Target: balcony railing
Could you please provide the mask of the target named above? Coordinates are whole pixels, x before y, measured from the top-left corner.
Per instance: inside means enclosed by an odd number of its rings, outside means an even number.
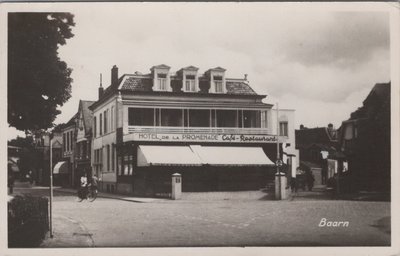
[[[266,135],[270,134],[270,129],[266,128],[233,128],[211,127],[175,127],[143,126],[128,126],[128,133],[157,133],[180,134],[237,134],[251,134]]]

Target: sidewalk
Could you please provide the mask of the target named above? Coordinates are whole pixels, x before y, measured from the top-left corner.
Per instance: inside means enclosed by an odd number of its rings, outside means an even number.
[[[57,215],[53,215],[53,238],[50,237],[50,232],[48,232],[40,247],[45,248],[54,248],[77,247],[95,247],[94,242],[92,238],[93,234],[89,233],[88,229],[83,225],[77,221],[67,217]]]
[[[101,192],[98,192],[98,198],[107,198],[133,202],[142,203],[146,203],[161,202],[170,201],[170,199],[164,198],[152,198],[138,197],[134,197],[123,195],[117,194],[113,194]],[[55,191],[67,193],[75,194],[78,192],[74,189],[57,187],[58,188],[54,188]]]

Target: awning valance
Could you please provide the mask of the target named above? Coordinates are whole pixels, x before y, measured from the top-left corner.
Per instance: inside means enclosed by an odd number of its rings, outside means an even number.
[[[68,163],[66,161],[63,161],[59,162],[54,166],[53,173],[54,174],[68,173]]]
[[[149,166],[199,166],[203,165],[222,166],[252,166],[275,165],[265,154],[261,147],[240,147],[202,146],[198,145],[184,146],[166,146],[142,145],[138,148],[138,167]]]
[[[145,145],[141,145],[138,149],[138,166],[151,166],[149,165],[158,166],[198,166],[202,165],[202,164],[198,156],[193,152],[189,146],[161,146]]]
[[[265,154],[261,147],[233,147],[199,146],[195,146],[191,146],[192,150],[199,156],[203,164],[211,165],[216,166],[250,166],[271,165],[275,165]]]

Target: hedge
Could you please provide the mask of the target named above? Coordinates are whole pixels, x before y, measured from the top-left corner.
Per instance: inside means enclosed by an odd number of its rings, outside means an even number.
[[[13,248],[21,248],[38,247],[44,239],[48,229],[48,199],[44,197],[35,197],[27,195],[23,196],[17,196],[8,203],[8,247]]]

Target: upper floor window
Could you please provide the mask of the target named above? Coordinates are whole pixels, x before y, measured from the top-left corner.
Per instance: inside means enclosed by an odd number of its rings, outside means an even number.
[[[210,110],[206,109],[190,109],[189,112],[189,127],[210,127]]]
[[[70,144],[70,151],[71,151],[74,149],[73,145],[74,137],[73,131],[71,131],[70,134],[70,141],[71,139]]]
[[[162,91],[166,91],[167,89],[167,74],[157,74],[157,89]]]
[[[104,113],[104,133],[105,135],[108,131],[108,110],[105,110]]]
[[[179,127],[183,126],[183,114],[182,109],[161,109],[161,126],[172,126]]]
[[[97,121],[95,116],[93,119],[93,136],[96,137],[97,135]]]
[[[67,140],[66,146],[66,150],[67,152],[70,151],[70,134],[68,131],[66,134],[66,142]]]
[[[288,136],[288,122],[284,121],[285,122],[279,122],[279,135],[282,136]]]
[[[115,110],[113,105],[111,108],[111,131],[114,131],[115,127],[115,119],[114,115],[116,114],[114,114]]]
[[[261,126],[261,121],[260,119],[261,115],[260,111],[254,110],[243,110],[243,127],[246,128],[260,128]]]
[[[185,91],[191,92],[195,92],[196,91],[195,80],[195,75],[186,75],[185,86]]]
[[[63,133],[63,147],[64,153],[66,150],[66,135],[67,134]]]
[[[217,127],[238,127],[238,118],[237,111],[235,110],[216,110],[216,115],[217,123],[216,121]]]
[[[154,124],[154,109],[150,108],[129,108],[128,113],[128,123],[129,125],[140,126],[153,126]]]
[[[216,93],[223,93],[223,80],[222,76],[215,76],[213,77],[214,83],[214,89]]]
[[[100,113],[99,118],[99,134],[100,136],[104,133],[102,132],[103,122],[102,113]]]

